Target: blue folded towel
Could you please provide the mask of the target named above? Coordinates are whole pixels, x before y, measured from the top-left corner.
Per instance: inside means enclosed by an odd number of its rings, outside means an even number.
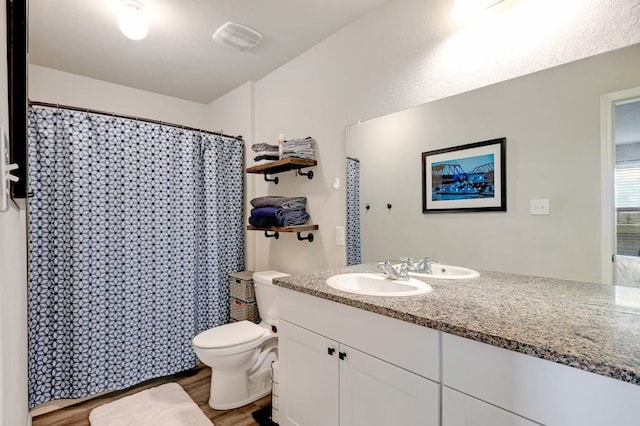
[[[258,208],[255,208],[251,210],[251,216],[256,217],[271,217],[275,218],[277,215],[279,209],[275,207],[262,207]]]
[[[261,228],[276,226],[274,227],[280,226],[277,217],[260,217],[250,216],[248,220],[250,225]]]

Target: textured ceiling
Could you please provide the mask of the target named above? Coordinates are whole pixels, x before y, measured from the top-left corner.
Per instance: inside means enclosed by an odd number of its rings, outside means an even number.
[[[29,0],[29,63],[153,92],[204,103],[208,103],[247,81],[256,81],[345,26],[388,0],[267,0],[142,0],[150,16],[149,36],[140,41],[131,41],[119,32],[116,21],[119,0]],[[259,45],[247,52],[236,51],[213,42],[211,36],[219,26],[231,20],[262,32],[263,39]]]

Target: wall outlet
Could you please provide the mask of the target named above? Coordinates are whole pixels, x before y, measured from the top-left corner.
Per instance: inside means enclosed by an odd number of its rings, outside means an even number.
[[[530,215],[549,215],[549,199],[535,199],[530,201]]]
[[[345,239],[346,241],[345,232],[345,228],[341,226],[336,226],[336,246],[345,246],[346,244]]]

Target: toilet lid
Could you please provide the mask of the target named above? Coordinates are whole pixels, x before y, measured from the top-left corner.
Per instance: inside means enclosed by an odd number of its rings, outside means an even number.
[[[241,321],[234,323],[228,324],[212,328],[201,333],[194,337],[193,341],[193,345],[202,348],[212,349],[217,348],[224,348],[250,342],[264,336],[267,330],[249,321]]]

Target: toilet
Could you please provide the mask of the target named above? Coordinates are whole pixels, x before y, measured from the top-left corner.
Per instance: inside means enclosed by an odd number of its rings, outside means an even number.
[[[253,274],[256,301],[261,322],[257,324],[247,321],[241,321],[212,328],[201,333],[193,338],[192,343],[195,352],[200,361],[212,369],[209,406],[217,410],[233,409],[250,403],[271,393],[271,363],[277,360],[277,324],[278,320],[277,299],[277,287],[271,282],[275,278],[289,275],[276,271],[262,271]]]

